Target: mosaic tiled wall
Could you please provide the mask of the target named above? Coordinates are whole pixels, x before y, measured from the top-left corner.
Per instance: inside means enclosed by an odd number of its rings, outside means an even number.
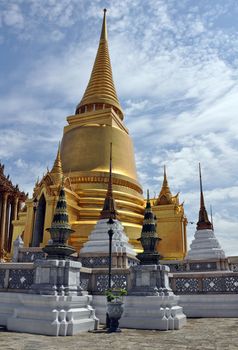
[[[211,294],[234,293],[238,293],[238,276],[237,274],[233,276],[224,274],[223,276],[217,276],[201,277],[203,276],[195,277],[185,277],[187,276],[179,277],[175,277],[171,279],[171,284],[173,288],[174,293],[179,294]]]

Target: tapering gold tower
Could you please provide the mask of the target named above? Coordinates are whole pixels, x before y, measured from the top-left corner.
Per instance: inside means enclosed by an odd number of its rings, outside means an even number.
[[[131,243],[138,246],[137,238],[139,237],[143,216],[143,199],[141,186],[138,182],[135,164],[133,145],[127,129],[123,123],[123,112],[118,99],[113,80],[108,46],[106,16],[105,9],[99,45],[96,57],[88,85],[81,101],[77,106],[75,115],[67,118],[68,124],[65,128],[61,146],[61,157],[64,174],[69,176],[72,190],[77,193],[79,199],[76,205],[72,210],[79,209],[72,226],[75,232],[72,236],[70,243],[79,249],[86,240],[99,217],[105,196],[109,175],[109,144],[113,144],[113,172],[112,176],[113,190],[120,218],[130,239]]]
[[[123,119],[123,112],[119,102],[114,84],[110,60],[108,45],[107,31],[106,18],[106,9],[104,9],[104,15],[100,39],[98,50],[89,82],[85,92],[81,101],[78,105],[76,109],[76,114],[80,114],[85,112],[92,108],[96,103],[98,109],[102,109],[103,106],[99,104],[104,104],[113,108],[120,117],[120,119]]]
[[[27,200],[25,211],[19,214],[19,219],[13,222],[14,229],[13,240],[24,230],[24,240],[25,246],[45,246],[50,238],[49,234],[46,229],[50,227],[53,217],[54,211],[63,177],[68,209],[70,224],[74,232],[70,238],[69,244],[75,247],[78,251],[87,240],[89,235],[99,218],[101,213],[109,182],[109,155],[111,142],[113,149],[113,165],[111,181],[118,214],[131,243],[135,249],[141,250],[139,239],[144,216],[144,209],[145,203],[141,187],[138,181],[135,163],[133,145],[128,131],[123,121],[124,117],[123,111],[117,96],[112,74],[108,45],[106,18],[106,10],[104,10],[102,29],[97,53],[89,82],[82,99],[76,108],[75,114],[68,117],[62,138],[52,170],[47,172],[42,179],[36,182],[32,198]],[[159,197],[153,204],[153,211],[157,217],[158,223],[157,228],[159,235],[162,239],[160,245],[160,253],[165,258],[182,259],[186,253],[186,219],[184,215],[183,205],[179,203],[178,195],[173,197],[169,188],[165,170],[163,185]]]
[[[164,167],[164,177],[162,187],[160,193],[158,197],[154,202],[152,208],[153,212],[156,216],[157,220],[157,232],[161,240],[159,246],[159,252],[162,258],[166,260],[183,260],[187,252],[186,230],[187,220],[185,216],[184,211],[183,204],[179,204],[179,194],[173,196],[170,190],[168,183],[166,171],[166,167]]]

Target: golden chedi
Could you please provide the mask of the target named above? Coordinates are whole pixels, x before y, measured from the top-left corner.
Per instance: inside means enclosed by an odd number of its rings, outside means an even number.
[[[172,195],[168,184],[166,172],[166,168],[164,166],[164,178],[161,190],[159,195],[157,199],[153,201],[152,209],[157,219],[157,232],[161,240],[159,244],[159,252],[162,258],[162,259],[177,260],[181,260],[186,256],[187,250],[186,228],[187,222],[184,212],[183,204],[179,204],[179,194],[174,196]]]
[[[98,50],[89,82],[81,102],[77,105],[75,114],[67,118],[68,124],[64,129],[61,145],[53,169],[45,175],[41,181],[36,184],[33,195],[34,199],[27,201],[28,210],[25,227],[28,237],[24,243],[34,246],[47,244],[50,235],[44,230],[51,225],[56,198],[56,194],[63,174],[66,180],[65,188],[71,227],[75,232],[71,237],[69,243],[79,250],[94,227],[100,215],[106,193],[109,175],[109,159],[110,145],[112,141],[113,161],[112,177],[114,194],[120,219],[131,242],[136,247],[141,247],[137,240],[139,236],[143,218],[144,204],[142,189],[138,181],[135,164],[133,144],[126,127],[123,122],[123,112],[118,99],[113,80],[108,47],[106,19],[106,9],[104,15],[100,40]]]
[[[45,174],[41,180],[36,182],[32,199],[27,199],[25,212],[19,215],[19,220],[14,220],[13,242],[24,230],[24,240],[25,246],[39,247],[47,244],[50,236],[46,229],[51,226],[60,187],[63,179],[71,228],[75,231],[71,236],[69,243],[79,251],[88,238],[100,216],[106,194],[109,177],[110,142],[112,144],[113,162],[112,177],[113,191],[119,216],[131,243],[136,250],[142,251],[140,243],[137,239],[140,237],[145,205],[142,189],[138,182],[135,163],[133,145],[127,129],[123,122],[124,117],[122,109],[118,99],[113,80],[108,47],[106,20],[106,11],[105,9],[99,46],[89,82],[82,99],[76,108],[75,114],[67,118],[68,123],[65,127],[62,140],[52,169]],[[182,259],[186,253],[186,220],[184,216],[183,206],[178,203],[178,196],[173,197],[169,190],[166,177],[159,198],[154,202],[153,211],[157,217],[157,231],[162,239],[159,246],[160,254],[166,258],[173,258]]]
[[[72,228],[76,231],[70,242],[79,249],[86,240],[97,221],[101,211],[106,193],[108,178],[110,144],[112,141],[113,159],[113,188],[120,218],[131,241],[135,244],[143,217],[143,203],[142,190],[137,178],[134,156],[133,144],[127,129],[123,123],[123,112],[117,96],[113,80],[108,47],[106,20],[106,11],[105,9],[99,46],[90,79],[88,85],[81,101],[77,106],[75,115],[67,118],[68,124],[65,128],[61,148],[61,159],[64,173],[69,175],[72,188],[79,196],[79,212]]]

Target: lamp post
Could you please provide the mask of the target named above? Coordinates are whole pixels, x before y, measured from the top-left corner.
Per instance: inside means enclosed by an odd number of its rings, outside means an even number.
[[[114,232],[112,228],[114,223],[114,220],[110,217],[107,223],[109,227],[108,233],[109,237],[109,261],[108,278],[108,289],[111,289],[111,280],[112,274],[111,276],[112,262],[112,239]]]
[[[36,212],[38,205],[38,201],[36,197],[35,197],[33,201],[33,211],[34,215],[33,228],[32,237],[30,246],[32,247],[35,242],[34,241],[35,236],[34,238],[36,227]]]
[[[111,277],[112,259],[112,239],[114,232],[112,228],[114,223],[114,221],[111,216],[107,222],[107,223],[109,227],[108,233],[109,237],[109,257],[108,274],[108,290],[112,289],[111,288]],[[110,327],[110,319],[108,313],[106,313],[106,327],[104,328],[109,329]]]

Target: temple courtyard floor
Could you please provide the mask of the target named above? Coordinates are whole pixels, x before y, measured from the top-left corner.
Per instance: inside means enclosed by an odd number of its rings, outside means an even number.
[[[164,331],[135,330],[123,329],[121,333],[108,334],[102,329],[95,332],[84,333],[71,337],[53,337],[21,333],[9,332],[3,329],[0,330],[0,350],[11,350],[69,350],[89,350],[93,349],[97,350],[118,349],[133,349],[140,350],[144,349],[173,350],[187,349],[196,350],[225,350],[238,349],[238,318],[228,318],[224,319],[220,318],[202,318],[198,319],[188,319],[187,325],[180,330],[163,332]]]

